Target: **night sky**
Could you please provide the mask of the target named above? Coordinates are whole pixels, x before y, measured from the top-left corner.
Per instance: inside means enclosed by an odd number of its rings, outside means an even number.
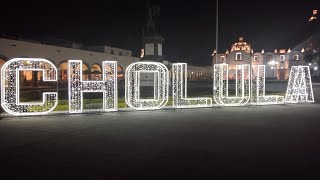
[[[83,2],[77,1],[49,1],[29,1],[25,2],[15,2],[7,3],[1,10],[1,34],[16,34],[32,38],[54,37],[84,43],[88,45],[105,45],[132,50],[134,54],[138,56],[142,43],[142,28],[146,20],[146,1],[113,1],[87,1]],[[305,38],[308,27],[308,19],[311,15],[311,10],[319,8],[319,0],[310,0],[282,1],[224,1],[220,0],[219,9],[219,47],[224,51],[230,48],[231,44],[241,36],[248,42],[252,44],[254,50],[273,50],[277,48],[288,48]],[[192,2],[182,1],[166,1],[151,1],[151,4],[159,5],[161,10],[160,17],[156,19],[156,25],[160,33],[166,40],[163,45],[165,57],[171,61],[187,62],[194,65],[211,65],[211,54],[215,46],[215,35],[216,1],[196,1]]]

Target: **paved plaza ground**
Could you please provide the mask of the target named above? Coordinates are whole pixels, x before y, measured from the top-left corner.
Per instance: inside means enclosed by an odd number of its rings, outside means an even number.
[[[16,178],[31,179],[130,179],[138,177],[142,179],[215,179],[319,179],[320,175],[320,104],[298,104],[291,105],[255,106],[195,109],[191,110],[172,110],[117,112],[101,114],[48,116],[15,118],[5,118],[0,121],[0,152],[1,168],[0,179],[12,179]]]
[[[0,121],[0,158],[1,164],[0,179],[120,179],[174,179],[267,179],[320,179],[320,83],[314,83],[313,86],[316,103],[308,104],[257,106],[189,109],[179,110],[137,111],[74,115],[59,114],[51,116],[27,117],[6,117]]]

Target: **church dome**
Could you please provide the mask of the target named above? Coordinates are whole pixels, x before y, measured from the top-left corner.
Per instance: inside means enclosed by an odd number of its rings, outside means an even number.
[[[252,52],[251,51],[251,45],[248,43],[244,41],[243,42],[243,37],[240,37],[239,40],[239,42],[234,43],[231,48],[231,52],[236,51],[242,50],[248,53]]]

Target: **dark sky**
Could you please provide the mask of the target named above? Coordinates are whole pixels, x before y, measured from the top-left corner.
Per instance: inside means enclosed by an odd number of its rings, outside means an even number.
[[[141,38],[141,29],[145,22],[146,6],[146,1],[113,1],[106,0],[102,2],[98,1],[66,1],[29,1],[8,3],[1,8],[1,33],[20,34],[31,37],[54,37],[74,41],[82,42],[88,45],[107,45],[132,50],[137,55],[142,45]],[[245,40],[251,43],[254,50],[282,48],[288,48],[303,38],[307,29],[308,19],[313,8],[319,8],[319,0],[306,0],[284,1],[279,0],[261,1],[220,1],[219,8],[219,45],[223,51],[230,48],[231,43],[237,40],[239,36],[244,36]],[[215,46],[215,35],[216,1],[163,1],[151,1],[152,4],[159,5],[161,9],[161,14],[156,23],[160,33],[166,40],[163,46],[164,55],[172,61],[187,62],[196,65],[211,65],[211,54]]]

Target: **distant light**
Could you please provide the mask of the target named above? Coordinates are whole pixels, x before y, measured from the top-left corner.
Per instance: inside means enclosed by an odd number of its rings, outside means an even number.
[[[313,17],[310,17],[309,22],[311,22],[317,19],[315,16],[311,16]]]
[[[307,64],[310,66],[313,64],[311,63]]]
[[[317,17],[316,17],[318,13],[318,10],[314,10],[312,11],[312,15],[309,19],[309,22],[311,22],[317,19]]]
[[[303,47],[301,51],[302,53],[306,51],[305,50]]]
[[[268,62],[268,64],[273,65],[277,64],[276,63],[273,59],[272,61]]]
[[[143,58],[144,56],[144,49],[141,49],[141,52],[140,57]]]
[[[215,48],[211,56],[213,56],[217,53],[216,50]]]
[[[314,67],[314,70],[318,70],[318,67]]]
[[[313,15],[317,15],[317,11],[319,10],[313,10]]]

